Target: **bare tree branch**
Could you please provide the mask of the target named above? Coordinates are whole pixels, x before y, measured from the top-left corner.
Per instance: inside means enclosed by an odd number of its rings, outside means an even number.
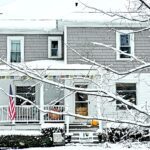
[[[71,113],[67,111],[61,112],[50,110],[46,110],[42,109],[34,103],[31,101],[21,96],[17,95],[11,95],[6,92],[1,88],[0,89],[0,90],[6,94],[8,96],[10,96],[14,98],[18,98],[30,103],[31,104],[35,107],[42,112],[46,114],[49,113],[57,114],[60,115],[64,115],[69,116],[76,117],[89,120],[94,120],[94,119],[103,121],[107,121],[117,123],[125,123],[133,125],[137,125],[143,127],[150,127],[150,124],[145,124],[132,121],[123,120],[117,119],[112,119],[101,117],[84,116],[82,115]]]
[[[150,6],[143,0],[138,0],[143,4],[149,9],[150,9]]]
[[[146,62],[142,60],[137,57],[132,55],[133,54],[129,54],[117,49],[117,48],[112,47],[112,46],[101,43],[97,42],[91,42],[95,45],[98,45],[103,46],[107,48],[109,48],[115,51],[116,52],[118,52],[125,55],[130,57],[139,62],[143,64],[146,64]]]
[[[130,16],[132,17],[127,17],[125,14],[127,13],[122,14],[122,13],[108,12],[102,10],[95,7],[90,6],[84,3],[80,0],[78,0],[80,4],[81,4],[85,7],[93,10],[96,12],[96,11],[103,14],[108,16],[111,17],[119,17],[119,19],[123,19],[136,22],[147,22],[150,20],[148,19],[138,19],[134,17]],[[130,14],[129,12],[128,14]]]

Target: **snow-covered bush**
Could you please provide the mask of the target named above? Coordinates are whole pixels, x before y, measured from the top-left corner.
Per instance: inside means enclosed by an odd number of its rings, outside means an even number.
[[[132,129],[126,128],[119,129],[115,128],[108,128],[106,129],[101,133],[98,134],[98,138],[100,143],[108,141],[108,142],[112,142],[114,143],[125,140],[138,141],[150,141],[150,136],[149,131],[148,129],[144,129],[138,130],[140,129],[136,129],[130,128]]]
[[[3,136],[5,135],[1,136],[0,137],[0,147],[4,147],[19,148],[35,147],[45,147],[50,146],[48,147],[52,146],[52,140],[51,140],[44,135],[29,136],[25,135],[27,136],[21,135],[9,135]]]
[[[64,128],[59,127],[55,126],[57,127],[44,128],[41,130],[43,131],[41,131],[44,136],[50,139],[53,143],[54,145],[54,136],[53,138],[54,134],[55,133],[61,133],[62,139],[63,137],[63,142],[62,143],[58,143],[64,145],[65,143],[65,132]]]
[[[0,136],[0,150],[3,147],[20,148],[37,147],[49,147],[53,146],[54,142],[53,141],[53,133],[61,133],[63,138],[65,139],[65,135],[64,128],[57,126],[54,127],[50,126],[52,127],[47,128],[49,127],[42,128],[41,133],[37,134],[38,135],[34,135],[30,134],[32,135],[19,134],[19,133],[17,134],[3,135]]]

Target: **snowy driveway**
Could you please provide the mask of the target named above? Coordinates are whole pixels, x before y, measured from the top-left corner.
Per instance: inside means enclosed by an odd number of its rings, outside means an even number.
[[[120,143],[121,144],[117,144],[103,143],[105,144],[91,145],[87,145],[85,146],[80,144],[72,145],[61,146],[46,148],[34,148],[22,149],[25,150],[105,150],[103,149],[110,150],[149,150],[150,148],[150,143],[128,143],[124,144]]]

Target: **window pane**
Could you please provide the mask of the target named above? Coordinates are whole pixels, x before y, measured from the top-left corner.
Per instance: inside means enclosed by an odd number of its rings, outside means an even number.
[[[58,49],[51,49],[51,56],[58,56]]]
[[[120,47],[120,50],[128,54],[131,54],[131,48],[129,47]],[[120,58],[130,58],[132,57],[122,54],[120,54]]]
[[[124,46],[130,46],[130,35],[126,34],[122,34],[121,36],[120,34],[120,43],[121,47]]]
[[[118,83],[116,87],[118,91],[119,90],[136,90],[136,84],[134,83]]]
[[[21,52],[11,52],[11,62],[21,62]]]
[[[88,100],[88,95],[87,94],[83,94],[83,93],[78,92],[74,95],[76,95],[76,99],[74,100],[78,101],[82,101],[81,102]],[[75,85],[75,87],[80,88],[87,88],[87,85]]]
[[[136,84],[134,83],[118,83],[120,84],[116,84],[116,91],[118,95],[119,95],[124,99],[132,103],[136,104]],[[128,108],[128,109],[132,109],[130,108],[132,107],[126,106],[120,102],[118,101],[116,101],[117,107],[117,109],[124,109],[124,110]]]
[[[58,41],[51,41],[51,48],[57,48],[58,50]]]
[[[16,95],[19,95],[32,101],[33,103],[35,100],[35,87],[27,86],[17,86],[16,89]],[[21,105],[24,101],[22,99],[16,98],[16,105]],[[30,105],[30,103],[28,102],[26,102],[25,105]]]
[[[11,52],[20,52],[21,50],[20,44],[20,40],[12,40],[11,43]]]

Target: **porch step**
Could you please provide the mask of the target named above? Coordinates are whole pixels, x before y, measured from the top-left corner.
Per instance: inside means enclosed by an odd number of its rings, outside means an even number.
[[[90,132],[97,132],[95,131],[99,128],[98,127],[90,126],[92,125],[79,123],[78,124],[76,123],[73,124],[70,124],[69,127],[69,132],[87,132],[85,131]]]
[[[79,137],[81,136],[80,133],[73,133],[72,137],[71,138],[71,143],[98,143],[99,141],[98,142],[98,137],[96,133],[92,132],[84,132],[84,134],[91,134],[92,136],[91,137],[83,138]]]
[[[98,143],[98,137],[96,133],[96,132],[98,128],[99,127],[94,127],[88,124],[82,123],[72,123],[74,124],[70,124],[69,127],[69,134],[70,132],[72,134],[71,139],[71,143]]]

